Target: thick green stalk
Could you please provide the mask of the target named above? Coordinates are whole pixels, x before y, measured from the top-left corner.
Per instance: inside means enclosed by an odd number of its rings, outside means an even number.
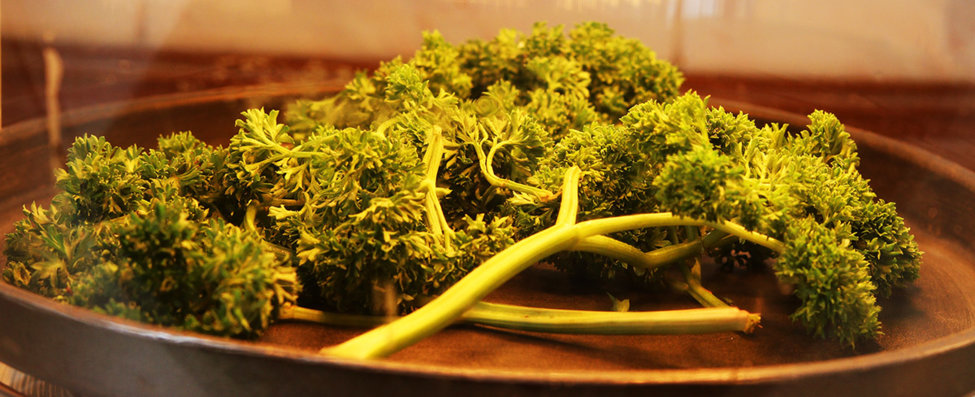
[[[731,332],[750,332],[755,326],[750,313],[736,308],[708,308],[639,312],[594,311],[535,308],[513,305],[478,302],[457,319],[457,323],[484,325],[507,329],[549,333],[614,335],[619,334],[677,334]],[[282,308],[278,319],[348,327],[374,327],[393,321],[396,317],[331,313],[294,306]]]
[[[552,333],[577,334],[693,334],[723,332],[751,332],[757,324],[754,315],[746,311],[731,307],[721,308],[706,308],[641,312],[586,311],[579,310],[537,309],[510,306],[504,307],[482,302],[475,306],[462,317],[464,321],[484,325],[495,326],[500,328]]]

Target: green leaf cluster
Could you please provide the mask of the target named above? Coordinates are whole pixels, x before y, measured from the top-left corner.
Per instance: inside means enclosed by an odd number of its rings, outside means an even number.
[[[772,267],[782,282],[793,286],[803,305],[792,316],[816,335],[833,337],[848,343],[880,333],[876,295],[884,296],[918,278],[921,251],[892,204],[878,199],[859,172],[856,145],[834,115],[819,110],[810,115],[807,127],[791,134],[785,126],[772,124],[760,126],[743,114],[733,114],[707,104],[707,99],[690,92],[668,102],[650,101],[634,106],[615,124],[594,123],[566,135],[556,145],[536,176],[542,187],[555,189],[568,167],[580,167],[583,177],[579,187],[579,219],[584,220],[640,213],[667,212],[677,216],[716,223],[730,222],[785,243],[785,251],[729,240],[708,249],[719,262],[738,263],[743,252],[757,261],[772,257]],[[558,266],[575,273],[605,278],[636,277],[649,281],[660,280],[659,275],[607,256],[595,257],[587,253],[567,253],[554,260]],[[613,238],[646,252],[698,240],[710,229],[660,228],[616,233]],[[511,199],[505,209],[515,221],[522,238],[555,224],[555,205]]]
[[[216,335],[255,337],[268,327],[281,307],[295,302],[300,287],[289,258],[270,250],[260,235],[225,222],[218,214],[232,199],[235,191],[222,189],[227,152],[207,145],[185,132],[159,138],[159,149],[147,151],[137,147],[119,148],[98,137],[88,135],[78,138],[68,151],[67,167],[57,172],[57,185],[61,190],[53,199],[49,209],[34,205],[24,208],[24,219],[16,223],[14,232],[6,236],[4,281],[61,301],[117,316]]]

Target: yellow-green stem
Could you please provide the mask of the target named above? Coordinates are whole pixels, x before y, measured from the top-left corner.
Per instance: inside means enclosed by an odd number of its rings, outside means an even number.
[[[437,332],[450,324],[472,306],[512,277],[538,261],[555,253],[569,249],[587,237],[647,227],[694,226],[708,226],[731,233],[746,240],[756,242],[780,252],[784,245],[777,240],[745,229],[728,222],[719,223],[697,220],[676,216],[669,213],[653,213],[623,216],[586,221],[571,225],[557,225],[521,240],[483,263],[434,300],[412,313],[396,321],[379,327],[341,344],[323,349],[321,353],[338,356],[360,358],[372,358],[385,357]]]
[[[478,157],[479,167],[483,176],[493,186],[504,188],[517,192],[528,194],[538,197],[542,201],[548,201],[554,198],[555,194],[546,190],[529,185],[520,183],[499,177],[494,173],[493,166],[489,160],[490,157],[485,153],[480,143],[474,143],[473,146]]]
[[[424,180],[422,184],[426,191],[424,201],[427,218],[428,226],[431,232],[438,236],[449,237],[444,239],[445,248],[449,251],[453,250],[452,249],[449,236],[453,233],[447,221],[437,196],[437,192],[436,183],[439,171],[440,164],[444,154],[444,141],[440,126],[434,126],[430,132],[427,140],[429,143],[423,160],[425,164],[425,169]]]
[[[572,247],[571,250],[597,254],[620,260],[635,268],[648,270],[667,265],[701,252],[701,241],[691,241],[659,248],[652,251],[645,252],[633,246],[606,236],[598,235],[585,238]]]
[[[384,357],[410,345],[446,327],[476,303],[516,274],[538,261],[550,255],[568,248],[573,242],[573,226],[548,229],[522,240],[489,259],[455,284],[441,295],[412,313],[396,321],[379,327],[339,345],[323,349],[323,353],[338,356],[362,358],[373,358]]]
[[[701,283],[700,262],[694,259],[692,266],[680,266],[680,269],[685,279],[686,285],[686,292],[690,295],[703,306],[708,307],[729,307],[727,303],[716,296],[709,290],[703,287]]]
[[[750,320],[752,314],[736,308],[706,308],[675,310],[622,312],[536,308],[504,304],[478,302],[457,319],[458,323],[483,325],[506,329],[551,333],[574,334],[679,334],[729,332],[749,332],[756,324]],[[330,313],[301,307],[291,306],[282,308],[278,318],[287,321],[298,321],[345,327],[374,327],[393,321],[396,317]]]
[[[519,308],[515,311],[509,312],[492,304],[480,303],[462,316],[465,321],[508,329],[553,333],[578,334],[694,334],[737,331],[750,333],[756,324],[752,313],[735,308],[705,308],[643,312],[625,312]]]

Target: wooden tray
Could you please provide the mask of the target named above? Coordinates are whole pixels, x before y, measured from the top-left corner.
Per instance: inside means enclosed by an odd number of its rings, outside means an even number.
[[[975,264],[967,233],[975,229],[975,173],[925,151],[869,132],[850,128],[864,158],[861,170],[881,197],[897,202],[899,210],[911,226],[925,255],[920,282],[882,303],[885,335],[852,351],[833,342],[814,339],[787,318],[797,301],[780,290],[771,273],[724,273],[711,266],[705,277],[706,285],[743,308],[763,313],[763,327],[751,336],[732,333],[683,336],[604,336],[550,335],[472,327],[452,327],[383,361],[344,360],[315,355],[318,348],[344,340],[362,331],[293,323],[277,324],[257,342],[245,342],[195,335],[121,320],[58,304],[0,282],[0,361],[85,396],[300,395],[507,395],[546,396],[719,393],[723,395],[783,394],[792,395],[958,395],[975,390]],[[336,90],[335,84],[250,86],[150,98],[71,111],[62,118],[64,142],[84,132],[106,135],[115,144],[153,146],[157,135],[187,130],[212,143],[224,144],[236,130],[233,123],[241,111],[253,106],[280,107],[297,96]],[[45,120],[30,120],[5,128],[0,135],[0,231],[6,233],[20,214],[20,207],[33,201],[45,203],[52,193]],[[610,301],[598,287],[575,283],[546,265],[537,265],[489,296],[487,300],[550,307],[605,309]],[[634,310],[695,307],[686,297],[651,292],[629,293]],[[713,98],[711,103],[747,112],[757,119],[803,125],[805,117]]]

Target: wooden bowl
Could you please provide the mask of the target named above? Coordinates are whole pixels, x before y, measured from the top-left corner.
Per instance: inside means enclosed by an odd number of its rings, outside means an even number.
[[[860,344],[855,350],[810,336],[787,317],[798,303],[766,272],[722,272],[712,265],[706,269],[705,282],[715,293],[763,316],[763,327],[750,336],[733,333],[679,336],[600,336],[536,334],[470,326],[452,327],[389,358],[372,361],[343,360],[315,354],[319,348],[344,340],[362,331],[296,323],[277,323],[258,341],[239,341],[199,335],[116,319],[54,302],[0,282],[0,362],[85,396],[341,395],[445,395],[604,396],[641,394],[666,395],[708,394],[735,395],[959,395],[975,390],[975,254],[967,234],[975,228],[975,173],[925,151],[870,132],[851,129],[863,159],[861,170],[881,197],[896,202],[925,253],[920,281],[881,302],[884,335],[875,342]],[[106,135],[114,144],[153,147],[157,135],[187,130],[212,143],[224,144],[235,131],[234,120],[248,107],[279,108],[297,96],[335,91],[336,84],[252,86],[149,98],[68,112],[61,117],[64,143],[85,132]],[[35,201],[46,204],[53,192],[45,120],[32,120],[10,126],[0,133],[0,231],[9,232],[23,205]],[[579,284],[544,264],[526,271],[487,298],[491,301],[560,308],[607,309],[609,300],[599,286]],[[645,290],[627,293],[634,310],[695,307],[688,297]],[[805,117],[713,98],[711,103],[750,113],[755,119],[804,125]]]

